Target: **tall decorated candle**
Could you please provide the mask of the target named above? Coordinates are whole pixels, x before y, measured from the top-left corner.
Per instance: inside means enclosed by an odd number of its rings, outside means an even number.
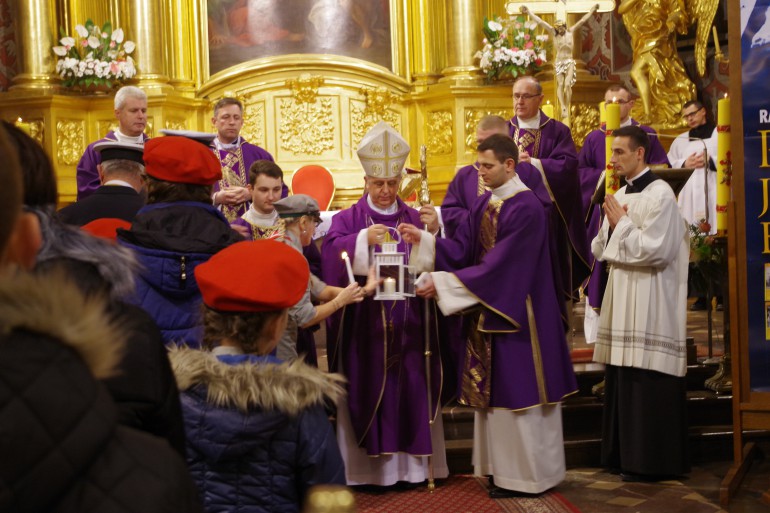
[[[551,118],[553,118],[554,114],[554,106],[550,103],[550,99],[546,104],[542,105],[542,110],[545,115]]]
[[[717,202],[716,206],[717,214],[717,235],[726,235],[727,231],[727,207],[730,197],[731,175],[731,144],[730,121],[730,100],[726,94],[724,98],[718,100],[718,106],[717,141],[718,145],[717,160]]]
[[[620,181],[610,163],[612,155],[612,144],[614,140],[613,132],[620,127],[620,105],[614,101],[605,105],[606,128],[605,126],[606,134],[606,154],[605,177],[605,190],[606,194],[614,194],[619,189]]]
[[[599,103],[599,104],[600,125],[606,122],[606,111],[605,109],[606,103],[607,102],[603,101]]]

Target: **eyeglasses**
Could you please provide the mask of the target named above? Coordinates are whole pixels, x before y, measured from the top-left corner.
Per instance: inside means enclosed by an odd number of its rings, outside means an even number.
[[[683,114],[682,117],[685,120],[689,120],[692,118],[702,110],[703,110],[704,106],[700,108],[687,114]]]
[[[524,94],[515,93],[513,96],[514,101],[520,101],[524,100],[525,101],[542,96],[542,94]]]

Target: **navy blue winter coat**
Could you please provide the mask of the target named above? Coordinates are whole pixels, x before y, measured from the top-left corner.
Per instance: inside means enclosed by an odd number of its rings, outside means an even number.
[[[187,462],[207,512],[272,513],[299,512],[309,488],[317,484],[345,484],[344,465],[332,426],[323,408],[323,399],[336,397],[341,391],[339,376],[324,373],[299,361],[284,364],[272,357],[263,358],[247,355],[217,357],[208,352],[189,349],[171,349],[170,358],[182,395],[182,404],[187,442]]]
[[[143,268],[136,282],[136,294],[130,301],[145,309],[154,319],[161,330],[165,344],[177,343],[197,347],[202,337],[200,314],[201,295],[194,274],[195,268],[219,251],[233,243],[242,240],[241,236],[231,229],[225,218],[213,206],[197,202],[174,202],[147,205],[139,211],[130,230],[118,230],[118,242],[136,251]]]

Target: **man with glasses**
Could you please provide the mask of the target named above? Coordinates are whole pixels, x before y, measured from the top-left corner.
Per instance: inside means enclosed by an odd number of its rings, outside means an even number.
[[[673,166],[694,169],[693,173],[680,192],[678,198],[679,207],[685,220],[691,225],[697,225],[703,233],[715,234],[716,230],[716,168],[713,160],[717,155],[716,128],[708,119],[706,110],[702,103],[696,100],[685,102],[681,115],[691,129],[679,135],[672,143],[668,156]],[[690,306],[691,310],[706,310],[708,302],[706,296],[701,296]],[[707,211],[705,187],[708,186],[708,209]],[[721,308],[721,297],[717,297],[717,309]]]
[[[560,271],[557,285],[563,293],[562,300],[566,302],[575,299],[577,289],[588,274],[588,244],[582,217],[580,197],[574,193],[580,188],[577,170],[577,154],[570,130],[566,125],[547,116],[540,110],[544,95],[540,83],[533,77],[525,76],[516,80],[513,87],[514,116],[509,122],[509,133],[519,149],[519,162],[517,169],[519,173],[527,173],[532,167],[541,174],[560,216],[549,224],[557,242]]]
[[[589,133],[579,154],[579,163],[578,168],[583,206],[583,216],[586,222],[587,240],[591,241],[597,235],[602,219],[601,205],[591,205],[591,198],[598,187],[603,187],[603,174],[606,164],[606,130],[603,123],[599,128]],[[648,164],[669,166],[669,161],[654,129],[640,124],[630,116],[635,101],[627,88],[622,85],[615,84],[608,87],[604,97],[606,104],[617,103],[620,107],[620,127],[631,126],[638,126],[650,136],[650,150],[648,154]],[[587,342],[595,343],[599,309],[606,285],[607,274],[603,263],[594,264],[593,255],[589,255],[591,270],[590,278],[584,285],[586,300],[584,330]]]

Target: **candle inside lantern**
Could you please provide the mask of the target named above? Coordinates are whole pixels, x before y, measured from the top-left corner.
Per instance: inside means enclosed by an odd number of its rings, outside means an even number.
[[[542,106],[542,110],[545,115],[551,118],[553,118],[554,114],[554,106],[550,103],[549,99],[546,104]]]
[[[718,143],[717,160],[717,201],[716,205],[717,217],[717,235],[725,235],[727,231],[727,207],[730,197],[731,162],[730,101],[726,93],[724,98],[718,100],[717,145]]]
[[[355,282],[355,280],[350,259],[347,253],[348,252],[342,252],[341,256],[345,263],[349,280],[350,285],[351,284]]]
[[[31,127],[30,123],[26,122],[23,122],[22,118],[18,117],[15,123],[14,122],[15,126],[24,132],[28,135],[31,136]]]
[[[606,124],[605,128],[606,132],[606,143],[605,155],[606,159],[605,170],[605,194],[614,194],[619,188],[619,180],[610,163],[612,155],[612,144],[614,140],[613,132],[620,127],[620,106],[613,97],[613,102],[606,104],[605,109]]]
[[[396,292],[396,280],[391,277],[384,279],[383,286],[383,290],[384,294],[389,295],[394,295]]]

